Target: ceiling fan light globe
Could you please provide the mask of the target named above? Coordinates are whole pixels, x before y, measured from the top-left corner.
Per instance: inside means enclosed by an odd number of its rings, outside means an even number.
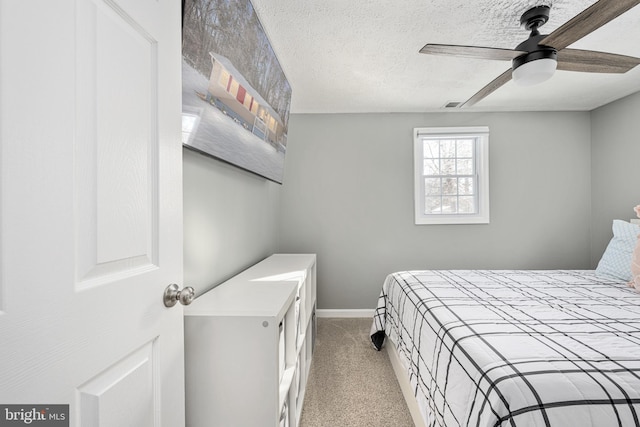
[[[557,67],[557,63],[556,59],[546,58],[539,59],[527,62],[514,69],[512,73],[512,78],[515,83],[520,86],[532,86],[544,82],[552,77]]]

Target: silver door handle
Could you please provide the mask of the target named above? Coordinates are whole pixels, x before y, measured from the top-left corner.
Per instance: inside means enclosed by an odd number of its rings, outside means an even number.
[[[172,307],[179,302],[183,305],[189,305],[195,298],[195,293],[194,288],[190,287],[186,287],[182,290],[179,290],[179,286],[176,284],[170,284],[165,290],[163,297],[163,302],[166,307]]]

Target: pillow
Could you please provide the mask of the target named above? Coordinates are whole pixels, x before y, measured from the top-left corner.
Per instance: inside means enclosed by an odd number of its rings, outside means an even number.
[[[596,275],[617,279],[628,283],[632,279],[631,266],[633,251],[640,232],[640,226],[620,220],[614,220],[612,228],[613,232],[613,236],[597,266],[596,271]]]

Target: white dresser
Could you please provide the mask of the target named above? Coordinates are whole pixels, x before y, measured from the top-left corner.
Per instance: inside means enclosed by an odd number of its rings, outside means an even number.
[[[186,427],[298,427],[315,339],[316,271],[316,254],[277,254],[269,257],[199,297],[185,311]]]

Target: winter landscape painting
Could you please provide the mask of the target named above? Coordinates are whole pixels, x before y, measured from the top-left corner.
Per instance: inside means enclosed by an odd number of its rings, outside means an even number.
[[[182,142],[186,147],[229,163],[278,183],[282,183],[287,142],[287,132],[291,93],[291,88],[249,0],[183,0],[182,81]]]

